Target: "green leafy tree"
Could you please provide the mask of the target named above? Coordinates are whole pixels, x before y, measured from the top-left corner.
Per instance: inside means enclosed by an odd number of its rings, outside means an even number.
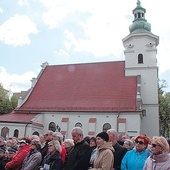
[[[11,100],[9,96],[9,91],[5,90],[1,84],[0,85],[0,114],[4,114],[9,113],[17,106],[17,102],[15,98],[11,98]]]
[[[166,87],[166,82],[167,81],[163,80],[159,82],[158,96],[159,98],[159,113],[160,129],[160,135],[165,136],[163,137],[168,137],[169,139],[170,135],[170,93],[165,93],[163,89],[164,88]]]

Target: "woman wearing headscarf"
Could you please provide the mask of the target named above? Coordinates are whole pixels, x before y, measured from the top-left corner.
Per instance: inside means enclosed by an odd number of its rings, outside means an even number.
[[[151,154],[151,153],[147,148],[150,141],[149,137],[148,137],[145,135],[140,135],[136,137],[135,141],[135,145],[134,149],[131,149],[133,150],[127,152],[123,158],[121,164],[121,170],[143,170],[144,164],[146,160]]]
[[[89,169],[94,170],[113,170],[113,169],[114,155],[113,157],[114,147],[113,149],[112,144],[111,142],[107,142],[109,141],[109,137],[107,133],[106,132],[103,132],[99,133],[96,137],[97,148],[97,152],[94,160],[93,166],[94,167]]]
[[[170,170],[170,160],[169,149],[169,145],[166,139],[163,137],[154,136],[152,140],[151,146],[151,150],[152,154],[150,157],[148,157],[145,163],[144,170]]]

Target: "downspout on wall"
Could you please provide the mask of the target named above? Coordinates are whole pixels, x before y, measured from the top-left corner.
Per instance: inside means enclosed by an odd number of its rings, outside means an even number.
[[[120,113],[122,112],[118,111],[117,120],[117,129],[116,129],[118,133],[119,131],[119,124],[118,120],[120,116]]]

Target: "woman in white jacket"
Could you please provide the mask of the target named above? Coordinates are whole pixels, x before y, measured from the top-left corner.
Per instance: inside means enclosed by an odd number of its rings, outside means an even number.
[[[144,166],[144,170],[170,170],[170,160],[169,149],[169,145],[166,139],[163,137],[154,136],[152,140],[151,147],[152,155],[148,157],[146,161]]]

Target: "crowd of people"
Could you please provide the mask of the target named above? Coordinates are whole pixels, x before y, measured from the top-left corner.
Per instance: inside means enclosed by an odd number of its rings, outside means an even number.
[[[101,132],[96,135],[92,137],[84,136],[83,131],[80,127],[73,128],[71,134],[73,139],[64,139],[62,134],[59,132],[54,132],[49,130],[44,134],[39,136],[33,135],[30,137],[26,137],[19,139],[13,137],[5,140],[3,137],[0,137],[0,170],[170,170],[170,141],[165,138],[161,136],[155,136],[151,139],[147,136],[143,134],[135,137],[130,137],[126,134],[122,135],[117,133],[116,129],[110,129],[105,132]]]

